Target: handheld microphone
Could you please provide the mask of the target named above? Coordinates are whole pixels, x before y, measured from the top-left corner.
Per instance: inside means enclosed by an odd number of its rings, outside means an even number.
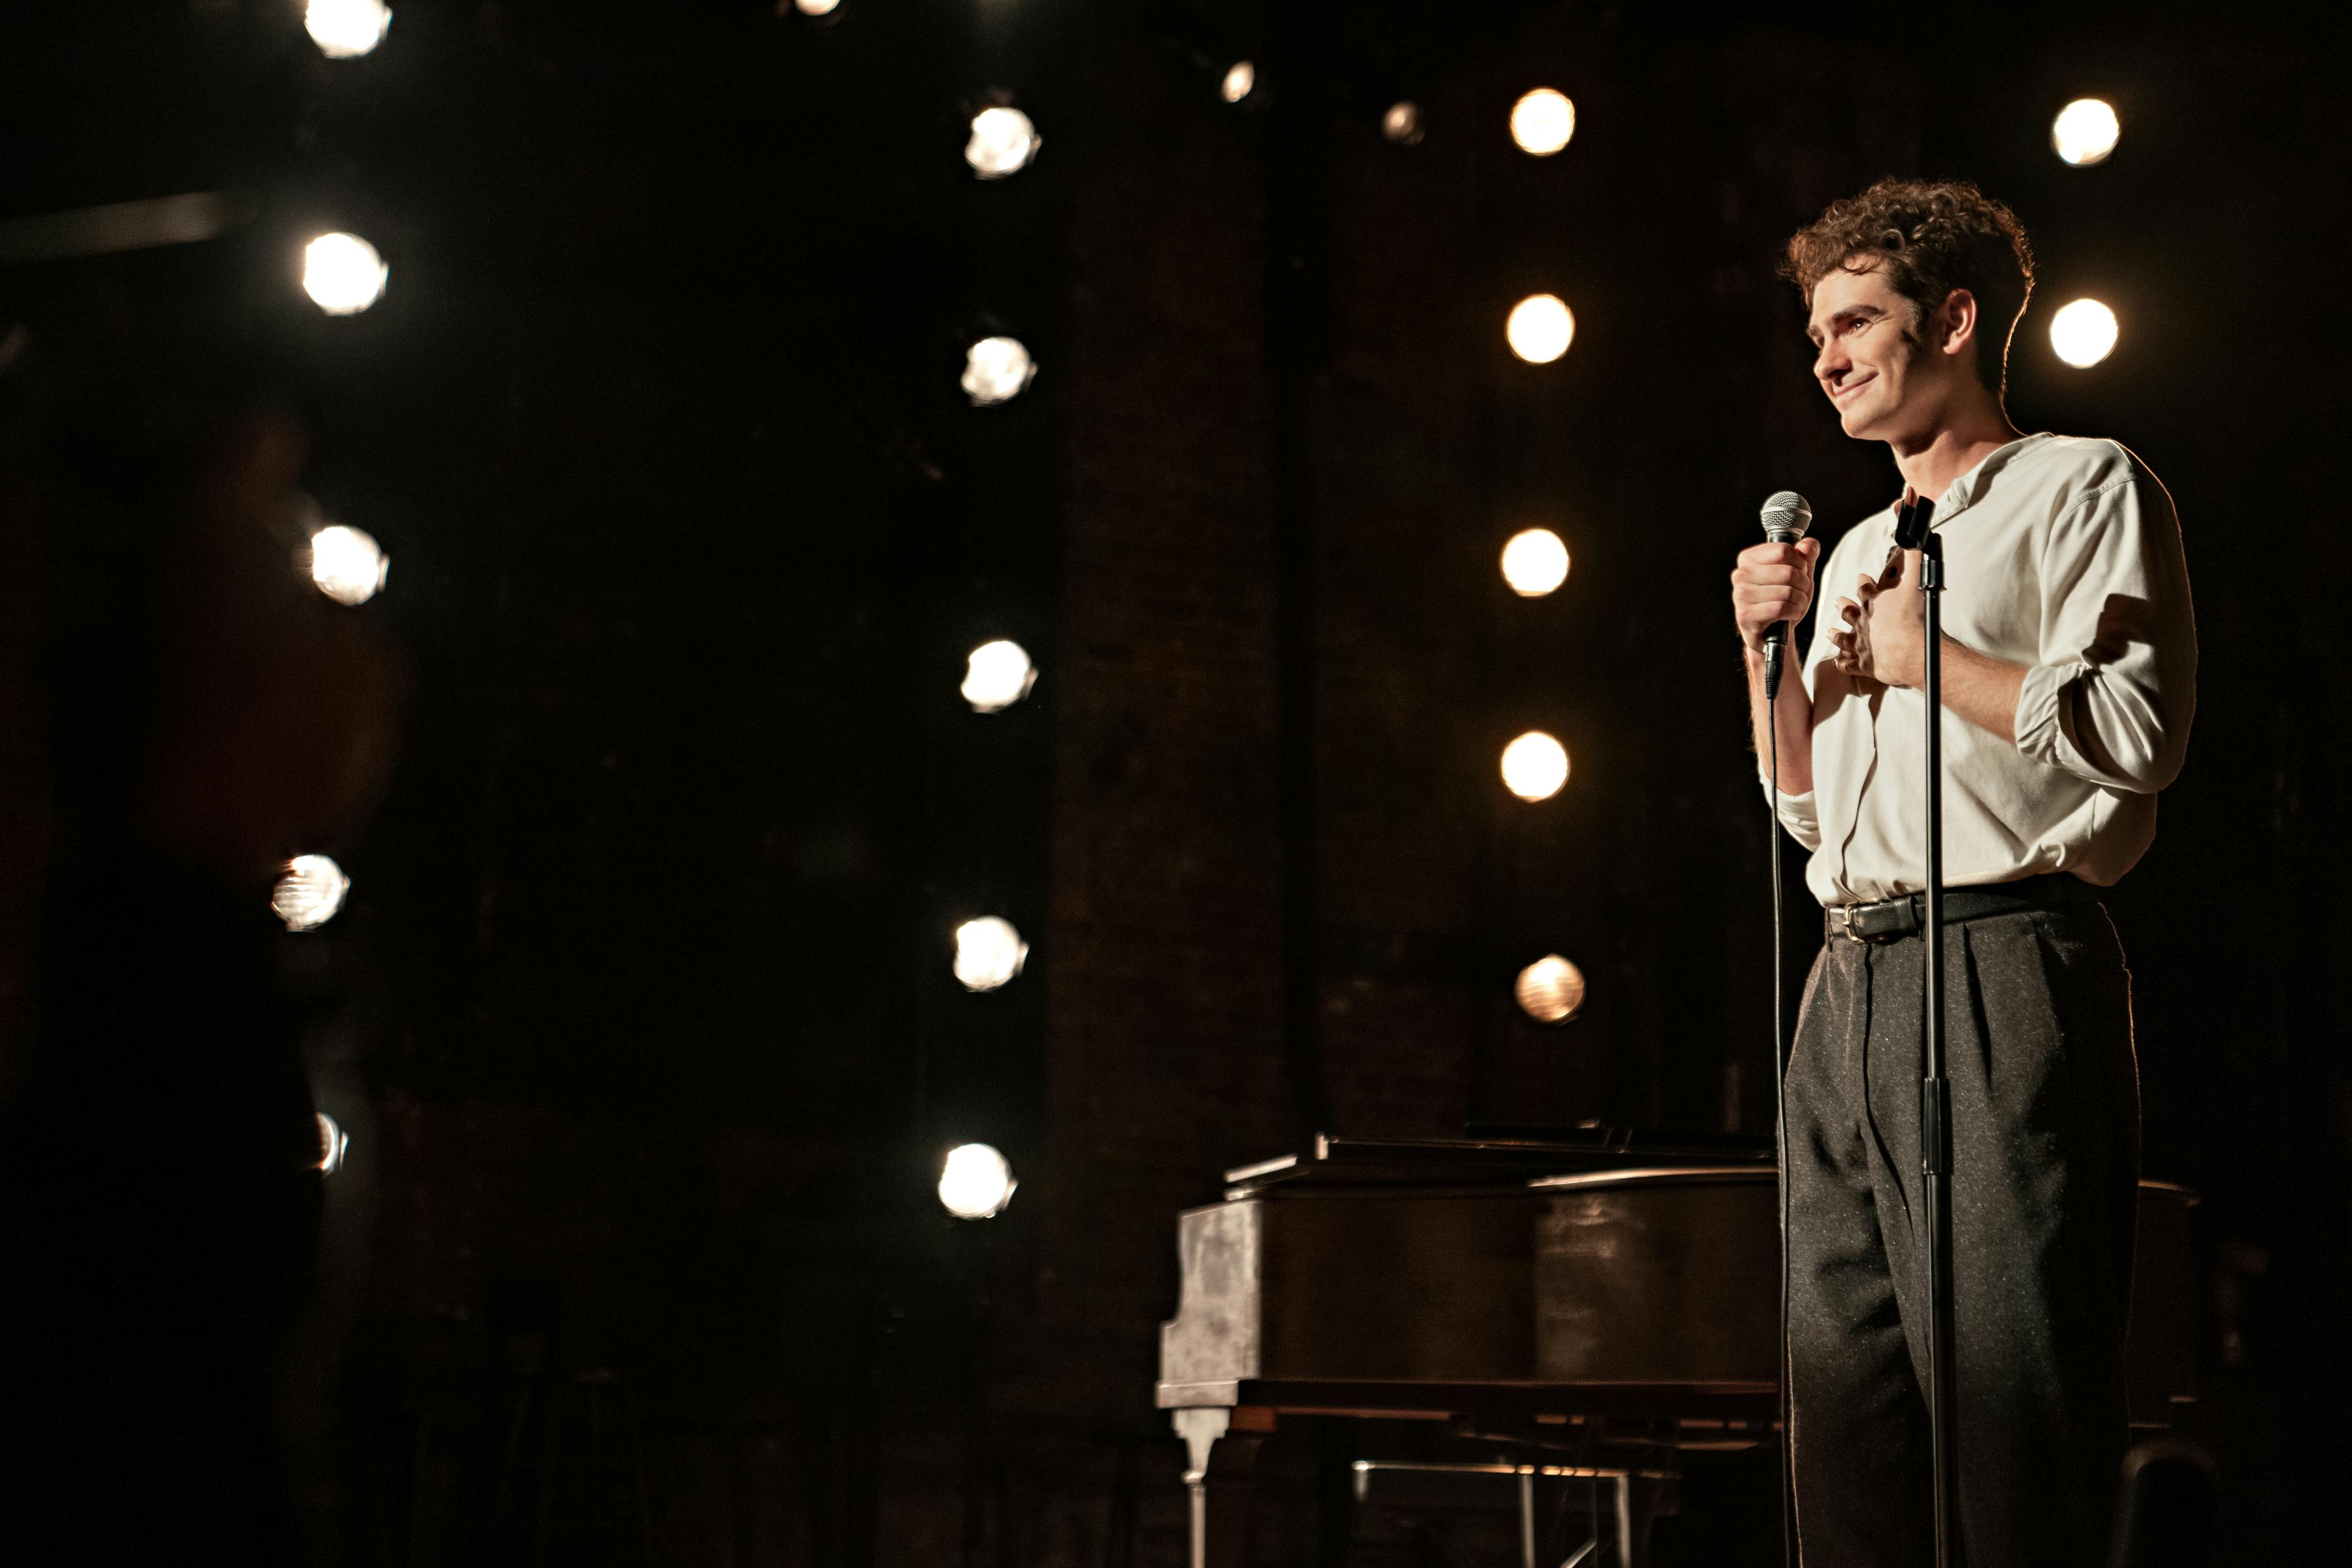
[[[1774,492],[1763,504],[1759,516],[1768,542],[1791,545],[1805,537],[1813,517],[1808,500],[1793,491]],[[1773,624],[1765,635],[1766,670],[1765,689],[1768,703],[1777,697],[1790,623],[1783,621]]]

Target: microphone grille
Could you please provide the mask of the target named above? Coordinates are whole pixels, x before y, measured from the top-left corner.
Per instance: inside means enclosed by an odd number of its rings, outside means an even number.
[[[1805,498],[1792,491],[1784,490],[1772,494],[1763,504],[1760,513],[1762,524],[1768,535],[1785,533],[1793,539],[1801,538],[1807,533],[1812,520],[1811,509]]]

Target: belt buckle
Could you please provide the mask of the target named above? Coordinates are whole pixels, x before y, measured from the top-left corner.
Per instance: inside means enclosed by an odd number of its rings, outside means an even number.
[[[1837,906],[1830,910],[1832,931],[1860,944],[1879,945],[1894,942],[1920,928],[1915,909],[1899,900],[1884,900]],[[1885,921],[1866,920],[1864,910],[1885,914]],[[1902,918],[1906,912],[1912,917],[1906,921]]]

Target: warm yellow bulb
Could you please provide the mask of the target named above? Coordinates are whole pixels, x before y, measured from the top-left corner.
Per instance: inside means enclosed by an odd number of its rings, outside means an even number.
[[[388,577],[388,559],[375,540],[363,530],[340,524],[330,524],[311,534],[308,547],[308,570],[316,586],[329,597],[348,606],[365,603],[384,586]]]
[[[1562,1023],[1574,1016],[1585,1000],[1587,987],[1584,975],[1575,964],[1557,954],[1548,955],[1521,970],[1515,985],[1516,999],[1529,1016],[1545,1023]]]
[[[1501,759],[1501,773],[1507,787],[1517,796],[1531,803],[1549,798],[1562,788],[1570,773],[1570,760],[1562,745],[1550,734],[1533,730],[1517,737],[1506,747]]]
[[[1560,587],[1570,572],[1570,553],[1558,534],[1548,529],[1536,528],[1524,531],[1510,538],[1501,555],[1501,571],[1507,584],[1519,595],[1528,597],[1545,596]]]
[[[1515,354],[1531,363],[1549,363],[1566,353],[1574,335],[1574,317],[1565,303],[1557,296],[1542,292],[1521,300],[1511,312],[1507,324],[1507,338]]]
[[[968,656],[967,672],[959,690],[974,710],[990,714],[1006,710],[1025,697],[1036,679],[1036,670],[1025,649],[1009,639],[993,639],[972,649]]]
[[[1541,87],[1524,95],[1516,103],[1510,115],[1510,128],[1514,142],[1524,151],[1535,156],[1549,156],[1562,151],[1571,139],[1575,130],[1575,111],[1571,100],[1555,89]]]
[[[323,1174],[331,1175],[342,1166],[349,1146],[349,1135],[331,1116],[324,1112],[314,1112],[320,1141],[320,1156],[315,1167]]]
[[[2052,142],[2059,157],[2070,165],[2084,166],[2102,163],[2111,154],[2119,141],[2120,124],[2113,106],[2098,99],[2083,99],[2068,103],[2053,121]]]
[[[1021,394],[1035,377],[1037,368],[1027,348],[1016,338],[999,335],[979,340],[968,348],[966,367],[960,384],[975,406],[1000,405]]]
[[[1029,949],[1015,927],[1002,918],[990,916],[965,921],[955,930],[954,974],[966,988],[974,992],[995,990],[1008,984],[1022,972]]]
[[[289,931],[310,931],[326,923],[341,910],[350,887],[349,879],[335,860],[321,855],[303,855],[287,863],[271,894],[271,907]]]
[[[389,270],[373,247],[361,237],[335,231],[315,237],[306,246],[302,287],[321,310],[330,315],[352,315],[371,308],[384,294]]]
[[[2071,366],[2084,369],[2100,363],[2111,353],[2118,340],[2119,329],[2116,316],[2108,307],[2095,300],[2085,298],[2070,302],[2054,314],[2051,322],[2051,342],[2060,360]]]
[[[982,110],[971,121],[971,134],[963,156],[980,179],[1003,178],[1030,165],[1042,146],[1042,140],[1029,118],[1022,110],[1007,106],[994,106]]]
[[[1018,1184],[1004,1156],[992,1145],[968,1142],[950,1151],[944,1161],[937,1192],[943,1207],[958,1218],[975,1219],[989,1218],[1003,1211]]]
[[[323,55],[330,58],[352,58],[368,54],[383,42],[392,19],[392,11],[379,0],[310,0],[305,8],[305,27]]]

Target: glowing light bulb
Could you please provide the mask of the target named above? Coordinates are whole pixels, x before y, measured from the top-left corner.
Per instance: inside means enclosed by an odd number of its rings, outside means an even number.
[[[793,0],[794,6],[801,14],[814,17],[829,16],[837,10],[842,0]]]
[[[388,268],[373,247],[362,238],[347,233],[334,232],[319,236],[306,246],[302,288],[327,315],[350,315],[367,310],[383,295],[388,278]]]
[[[1584,1003],[1587,988],[1585,977],[1578,966],[1559,955],[1551,953],[1522,969],[1515,984],[1515,996],[1529,1017],[1547,1023],[1562,1023],[1573,1017]]]
[[[1521,596],[1533,597],[1548,595],[1562,584],[1570,570],[1570,553],[1559,535],[1549,529],[1525,530],[1510,538],[1501,555],[1501,571],[1509,586]]]
[[[982,179],[1002,178],[1024,169],[1034,159],[1043,142],[1028,117],[1018,109],[998,106],[983,110],[973,117],[964,155],[968,163]]]
[[[331,920],[341,907],[350,886],[349,879],[334,860],[322,855],[304,855],[289,861],[271,894],[271,908],[289,931],[311,931]]]
[[[967,1219],[988,1218],[1003,1211],[1018,1185],[1003,1153],[985,1143],[967,1143],[951,1150],[946,1158],[937,1189],[940,1203],[951,1215]]]
[[[1561,299],[1545,292],[1523,299],[1512,310],[1507,322],[1507,338],[1515,354],[1530,363],[1548,363],[1561,358],[1571,343],[1574,332],[1573,315]]]
[[[349,1137],[332,1117],[323,1112],[316,1112],[316,1120],[320,1140],[320,1156],[316,1168],[323,1174],[332,1174],[342,1165],[348,1147]]]
[[[2098,99],[2080,99],[2067,104],[2053,121],[2052,143],[2058,156],[2069,165],[2086,166],[2103,162],[2111,154],[2119,141],[2120,124],[2114,108]]]
[[[975,342],[968,351],[966,367],[960,383],[974,405],[989,405],[1006,402],[1022,393],[1034,378],[1037,367],[1024,345],[1010,336],[993,336]]]
[[[1389,107],[1383,116],[1381,127],[1384,137],[1394,144],[1404,145],[1417,145],[1424,137],[1425,128],[1422,112],[1417,103],[1410,100],[1402,100]]]
[[[373,597],[388,581],[389,560],[374,539],[362,530],[335,523],[320,529],[310,537],[308,569],[314,584],[330,598],[347,605],[359,605]]]
[[[1220,93],[1223,100],[1230,104],[1238,104],[1249,96],[1255,89],[1255,76],[1254,64],[1245,58],[1233,64],[1223,77],[1220,88]]]
[[[2053,348],[2063,362],[2074,368],[2086,368],[2104,361],[2115,348],[2120,331],[2114,312],[2097,300],[2079,299],[2061,308],[2052,318],[2050,331]]]
[[[1029,950],[1014,926],[999,917],[984,917],[964,922],[956,929],[953,973],[968,990],[978,992],[998,989],[1020,974]]]
[[[975,710],[985,713],[1000,712],[1023,700],[1034,686],[1037,671],[1026,652],[1018,643],[1000,638],[976,647],[969,655],[967,672],[959,690]]]
[[[383,39],[392,19],[392,11],[379,0],[309,0],[305,12],[305,28],[323,55],[330,58],[350,58],[371,53]]]
[[[1545,800],[1559,793],[1570,774],[1570,761],[1564,749],[1555,738],[1541,731],[1531,731],[1517,737],[1506,747],[1501,759],[1501,773],[1507,787],[1517,796],[1530,802]]]
[[[1509,121],[1512,138],[1522,150],[1535,156],[1549,156],[1561,151],[1571,141],[1575,127],[1575,111],[1571,100],[1555,89],[1541,87],[1524,95],[1514,105]]]

